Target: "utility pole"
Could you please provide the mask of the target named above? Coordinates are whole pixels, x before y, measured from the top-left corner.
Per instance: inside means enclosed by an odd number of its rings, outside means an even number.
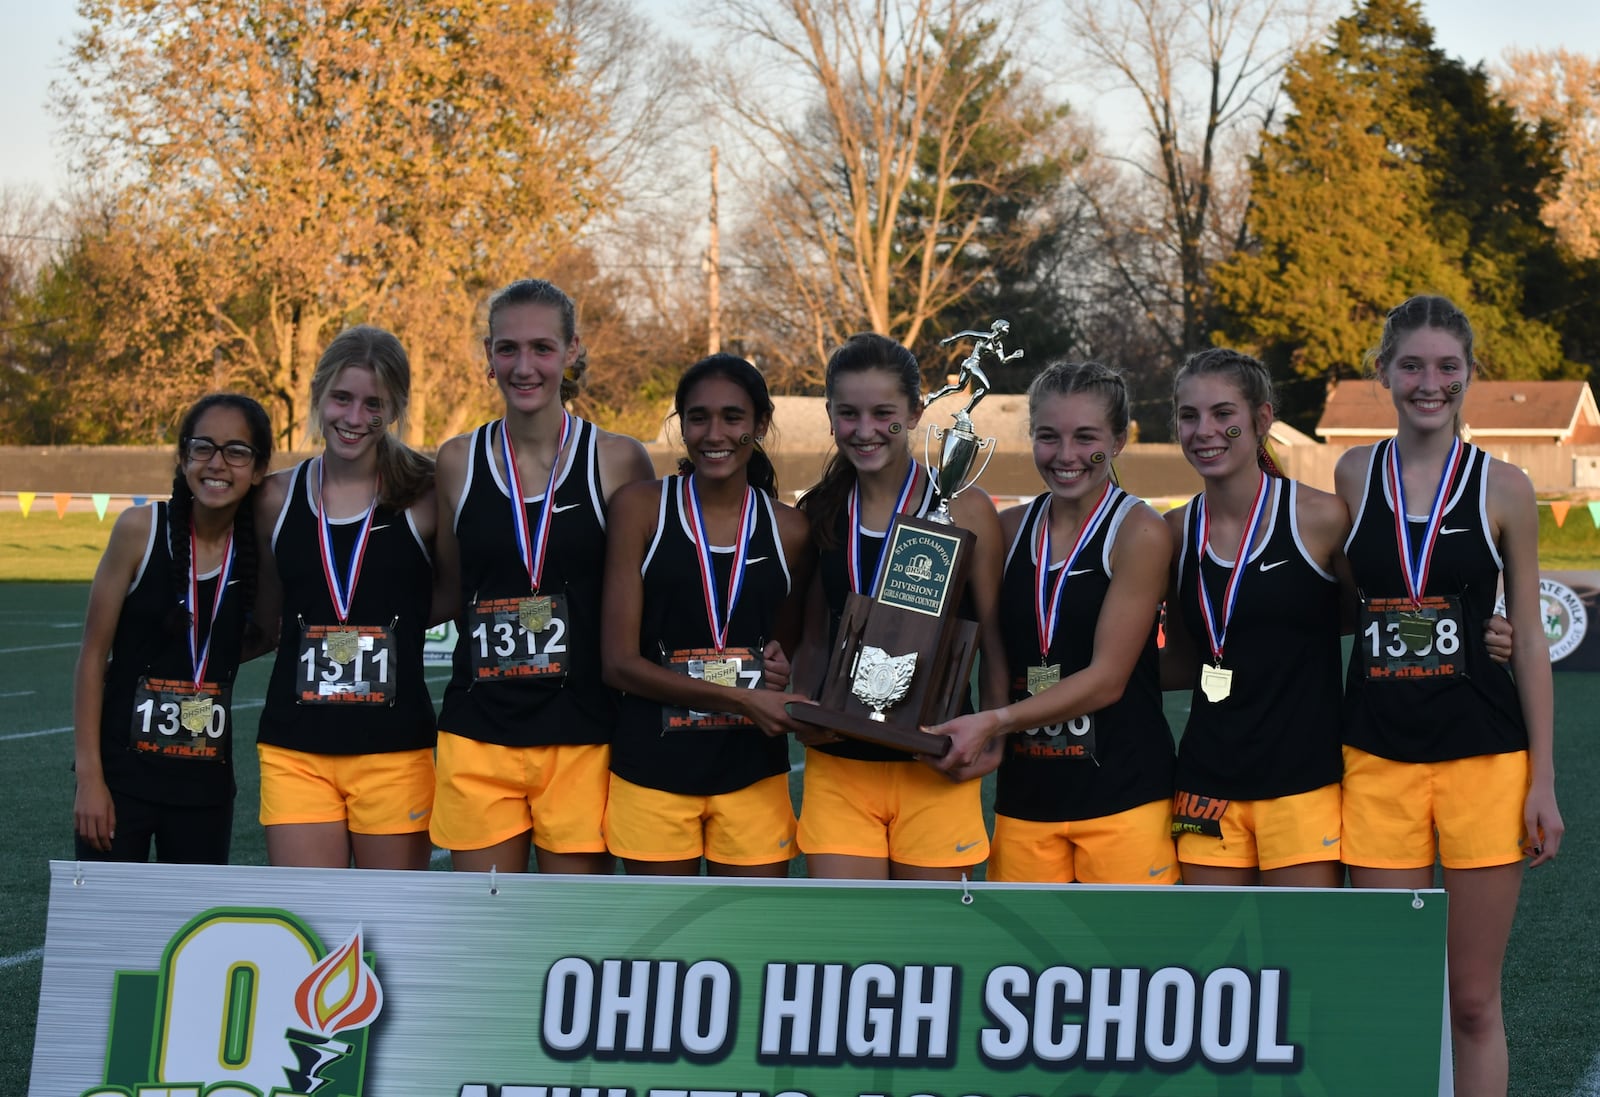
[[[708,354],[717,354],[721,348],[720,319],[720,248],[718,214],[718,149],[714,144],[710,151],[711,191],[710,198],[708,247],[703,262],[703,269],[707,272],[708,340]]]

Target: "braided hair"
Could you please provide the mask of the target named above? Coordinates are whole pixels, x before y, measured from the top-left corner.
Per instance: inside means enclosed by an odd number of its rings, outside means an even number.
[[[236,393],[213,393],[202,398],[190,409],[181,422],[177,446],[177,461],[168,510],[168,545],[173,589],[179,592],[178,601],[166,619],[166,628],[174,635],[183,635],[192,623],[185,605],[191,564],[189,531],[193,512],[194,497],[186,476],[188,442],[201,417],[212,408],[221,407],[237,410],[245,420],[250,442],[256,452],[254,469],[265,472],[271,458],[272,428],[266,412],[256,400]],[[258,550],[255,533],[254,501],[258,485],[252,485],[235,512],[233,525],[235,556],[234,577],[239,581],[239,594],[246,609],[246,643],[258,637],[261,629],[253,620],[258,570]]]

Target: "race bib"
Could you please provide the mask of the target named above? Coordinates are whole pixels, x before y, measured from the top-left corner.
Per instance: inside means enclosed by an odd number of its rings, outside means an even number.
[[[231,687],[203,681],[198,688],[188,679],[165,679],[141,677],[135,687],[129,746],[136,752],[192,761],[223,763],[227,757],[227,738],[231,733]]]
[[[1093,760],[1096,752],[1096,727],[1095,714],[1089,712],[1066,721],[1029,729],[1009,737],[1011,753],[1029,757],[1068,760]],[[1012,701],[1020,701],[1035,693],[1033,671],[1037,668],[1028,668],[1030,673],[1026,682],[1015,683]],[[1017,689],[1026,690],[1018,694]]]
[[[1221,820],[1231,801],[1179,791],[1174,797],[1172,831],[1174,836],[1186,833],[1194,833],[1218,839],[1222,837]]]
[[[1367,680],[1399,681],[1421,679],[1465,678],[1467,673],[1464,645],[1464,624],[1462,607],[1458,595],[1425,597],[1419,607],[1406,597],[1364,600],[1360,607],[1357,641]]]
[[[718,653],[714,648],[682,649],[664,653],[662,661],[666,668],[676,673],[731,688],[760,689],[763,676],[763,662],[759,651],[741,647],[729,647]],[[662,733],[684,731],[750,729],[757,727],[754,722],[743,716],[720,712],[705,712],[673,706],[662,706]]]
[[[553,594],[479,600],[469,608],[468,633],[460,642],[469,644],[473,681],[480,682],[519,679],[561,680],[567,673],[568,631],[567,601],[564,595]]]
[[[302,625],[296,667],[296,697],[300,704],[355,704],[392,707],[396,699],[396,679],[398,667],[393,632],[386,626],[326,625]]]

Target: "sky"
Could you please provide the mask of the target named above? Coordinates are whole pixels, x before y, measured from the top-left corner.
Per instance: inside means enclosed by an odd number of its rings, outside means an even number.
[[[35,188],[47,196],[65,188],[68,182],[64,152],[54,141],[55,120],[48,108],[51,81],[62,76],[69,39],[79,25],[72,0],[0,0],[0,186]],[[1591,0],[1527,0],[1513,5],[1501,0],[1424,0],[1425,15],[1435,27],[1438,44],[1448,52],[1470,62],[1497,60],[1506,47],[1553,48],[1565,45],[1584,53],[1600,49],[1600,5]],[[668,32],[681,22],[693,0],[643,0],[643,5]]]

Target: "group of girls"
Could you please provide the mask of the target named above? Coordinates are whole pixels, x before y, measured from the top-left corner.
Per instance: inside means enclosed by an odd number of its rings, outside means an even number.
[[[937,508],[940,489],[910,455],[923,406],[916,358],[882,335],[853,336],[828,361],[826,403],[837,452],[797,509],[781,502],[763,445],[774,411],[762,374],[742,358],[714,354],[686,370],[674,396],[685,452],[678,473],[657,481],[643,447],[566,411],[586,367],[573,302],[551,283],[525,279],[493,296],[484,348],[504,416],[442,445],[436,465],[398,441],[410,386],[405,353],[393,335],[365,326],[341,333],[316,365],[311,424],[325,448],[295,468],[267,476],[271,432],[258,404],[229,394],[202,399],[182,422],[172,501],[123,513],[95,579],[76,685],[79,856],[202,861],[226,861],[233,792],[230,687],[242,657],[277,649],[260,728],[261,812],[272,864],[422,868],[437,843],[460,869],[583,873],[698,874],[782,877],[798,848],[816,877],[953,879],[988,859],[991,881],[1339,886],[1430,886],[1436,855],[1453,898],[1449,936],[1452,1019],[1466,1092],[1505,1092],[1498,980],[1525,859],[1550,861],[1562,840],[1551,761],[1552,685],[1538,615],[1536,517],[1527,477],[1458,439],[1457,415],[1476,366],[1467,318],[1442,298],[1412,298],[1389,314],[1374,365],[1397,406],[1397,437],[1343,455],[1333,496],[1283,478],[1264,451],[1273,411],[1267,370],[1246,355],[1219,348],[1192,356],[1173,386],[1177,438],[1205,490],[1164,517],[1117,486],[1113,463],[1129,439],[1130,396],[1120,373],[1092,362],[1044,368],[1027,394],[1034,457],[1046,491],[1001,515],[981,491],[951,499],[954,520],[977,536],[963,613],[980,622],[977,704],[933,731],[952,738],[943,757],[919,757],[809,729],[787,711],[816,690],[849,594],[872,590],[892,520]],[[448,618],[459,625],[452,672],[437,721],[421,668],[422,630]],[[1484,629],[1501,575],[1514,635],[1508,675]],[[1160,705],[1162,687],[1191,690],[1189,718],[1176,751]],[[807,744],[799,819],[789,800],[787,733]],[[993,838],[985,828],[976,777],[998,769]],[[1339,637],[1353,626],[1356,645],[1341,689]]]

